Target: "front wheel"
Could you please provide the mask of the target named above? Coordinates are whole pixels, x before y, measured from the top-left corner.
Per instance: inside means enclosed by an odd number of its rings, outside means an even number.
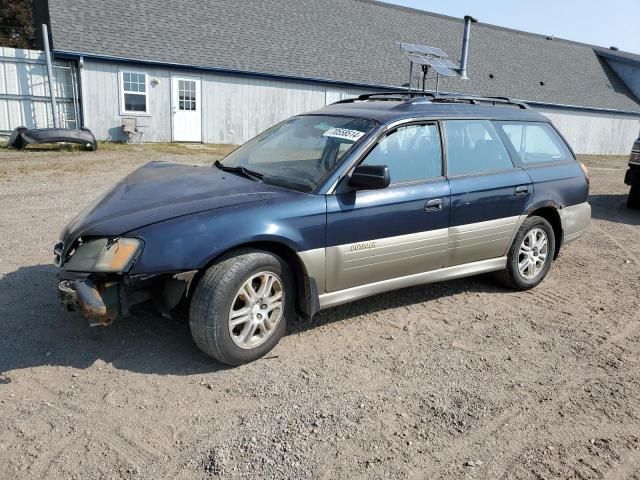
[[[550,269],[555,250],[555,235],[552,227],[546,219],[537,216],[533,216],[526,219],[518,231],[507,256],[507,268],[503,271],[495,273],[496,278],[507,287],[517,290],[528,290],[538,285],[545,277]]]
[[[268,252],[255,250],[241,250],[227,256],[208,269],[198,283],[191,301],[189,315],[190,328],[195,342],[201,350],[217,360],[228,365],[239,365],[256,360],[274,348],[286,330],[286,321],[293,314],[294,296],[294,283],[288,265],[279,257]]]

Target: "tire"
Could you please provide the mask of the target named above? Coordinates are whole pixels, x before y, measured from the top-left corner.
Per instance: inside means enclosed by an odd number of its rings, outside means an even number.
[[[241,365],[258,359],[273,349],[285,332],[287,320],[293,318],[294,313],[295,285],[291,271],[286,262],[276,255],[269,252],[256,250],[238,250],[223,257],[206,271],[197,284],[189,307],[189,322],[192,336],[197,346],[205,353],[222,363],[229,365]],[[260,298],[261,288],[266,289],[269,284],[269,279],[273,279],[267,297]],[[234,322],[244,322],[231,327],[232,315],[235,311]],[[250,300],[246,292],[257,295]],[[246,285],[251,285],[251,291],[246,289]],[[278,302],[278,291],[281,298]],[[247,313],[241,313],[248,308]]]
[[[531,216],[525,220],[515,237],[507,256],[507,268],[495,274],[496,279],[501,283],[509,288],[516,290],[527,290],[536,286],[544,279],[551,267],[555,250],[555,235],[552,227],[546,219],[538,216]],[[523,260],[526,253],[521,252],[521,248],[529,246],[532,238],[542,239],[543,235],[547,237],[546,248],[534,247],[529,258],[535,263],[528,262],[523,274],[519,268],[519,262]],[[543,249],[545,254],[544,261],[540,264],[540,259]],[[531,234],[531,237],[526,237]]]
[[[627,207],[631,209],[640,209],[640,184],[632,184],[628,195],[627,202]]]

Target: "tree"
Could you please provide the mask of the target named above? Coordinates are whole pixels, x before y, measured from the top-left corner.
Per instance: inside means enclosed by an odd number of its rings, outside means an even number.
[[[33,7],[32,0],[0,0],[0,46],[18,48],[29,48],[33,46],[35,42],[35,28],[33,14]]]

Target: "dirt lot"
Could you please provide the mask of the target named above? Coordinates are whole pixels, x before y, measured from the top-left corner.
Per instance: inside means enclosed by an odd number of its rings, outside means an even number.
[[[58,305],[51,247],[68,219],[121,176],[149,160],[161,157],[189,163],[209,163],[216,151],[195,149],[190,156],[144,149],[121,149],[94,153],[0,152],[0,478],[84,479],[193,478],[521,478],[526,479],[575,478],[640,479],[640,331],[638,323],[640,280],[640,212],[625,210],[624,160],[591,159],[593,226],[587,237],[565,248],[543,284],[529,293],[512,293],[497,286],[487,276],[398,291],[321,313],[311,323],[296,324],[269,357],[239,368],[223,368],[196,350],[187,326],[154,316],[129,319],[104,329],[92,329],[76,314],[66,314]]]

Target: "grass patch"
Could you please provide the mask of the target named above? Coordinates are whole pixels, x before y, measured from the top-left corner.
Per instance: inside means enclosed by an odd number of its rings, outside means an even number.
[[[576,156],[579,161],[589,162],[590,161],[629,161],[629,155],[592,155],[578,154]]]
[[[98,142],[97,150],[108,152],[125,152],[130,151],[145,152],[152,152],[175,155],[213,155],[221,157],[226,155],[237,148],[237,145],[229,144],[196,144],[174,143],[146,143],[139,145],[135,145],[117,142]],[[66,144],[52,143],[54,144],[42,144],[30,145],[21,151],[31,151],[44,152],[68,153],[88,152],[82,145],[66,143]],[[7,148],[6,142],[0,142],[0,150],[18,152],[21,150]]]
[[[192,155],[207,154],[220,156],[224,156],[237,148],[237,145],[227,144],[196,144],[174,143],[144,143],[140,145],[136,145],[112,142],[98,142],[98,151],[112,151],[116,152],[131,151],[145,151],[169,154],[178,155]]]

